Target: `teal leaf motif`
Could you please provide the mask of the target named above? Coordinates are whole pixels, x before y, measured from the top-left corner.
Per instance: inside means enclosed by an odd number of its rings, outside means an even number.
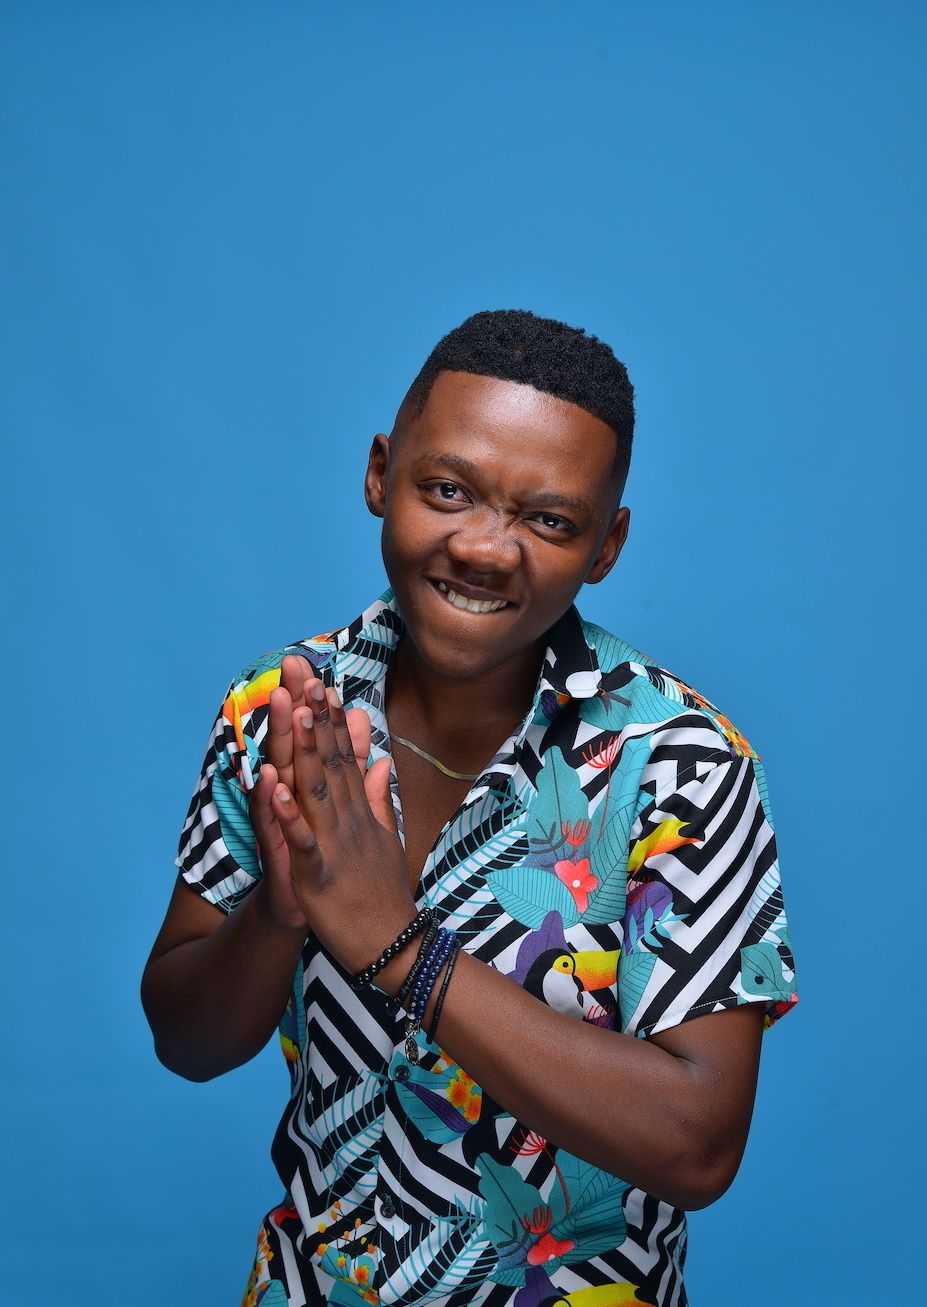
[[[502,907],[512,918],[531,929],[537,929],[549,912],[556,911],[560,914],[565,928],[577,924],[579,917],[575,903],[567,888],[550,872],[534,867],[523,866],[502,872],[494,872],[486,877],[487,884]]]
[[[610,924],[622,919],[626,904],[628,840],[633,818],[633,811],[627,807],[609,816],[605,829],[601,837],[593,842],[590,863],[591,872],[598,880],[598,886],[590,895],[587,909],[582,915],[582,921],[594,924]]]
[[[425,1240],[416,1241],[409,1256],[380,1290],[383,1298],[396,1304],[425,1302],[457,1292],[477,1289],[497,1263],[497,1254],[491,1243],[479,1235],[480,1221],[474,1216],[461,1214],[456,1216],[437,1218]]]
[[[588,802],[582,790],[576,771],[565,760],[559,747],[553,746],[544,753],[543,766],[537,780],[537,789],[529,803],[527,832],[532,845],[537,842],[546,847],[552,838],[560,844],[561,824],[567,822],[573,823],[588,817]]]
[[[259,1307],[288,1307],[288,1299],[284,1285],[279,1280],[272,1280],[258,1288],[258,1295],[256,1301]]]
[[[527,843],[521,818],[525,814],[520,804],[506,796],[490,791],[457,815],[442,838],[440,852],[436,860],[435,873],[438,880],[435,891],[445,896],[452,893],[460,885],[466,883],[475,872],[503,870],[521,861],[527,853]]]
[[[382,1117],[386,1090],[377,1076],[367,1074],[355,1084],[347,1078],[334,1084],[328,1092],[334,1096],[334,1101],[310,1122],[306,1135],[325,1160],[330,1160],[341,1150],[351,1150],[362,1133],[376,1126],[382,1132]],[[344,1090],[339,1092],[343,1084]]]
[[[606,823],[600,837],[593,838],[590,868],[600,885],[589,895],[589,904],[581,919],[592,924],[611,924],[623,918],[626,904],[627,863],[630,831],[634,821],[641,771],[650,753],[649,739],[635,737],[625,741],[615,764],[616,783],[591,816],[593,833],[597,832],[601,823],[603,804],[608,803]]]
[[[618,989],[622,1026],[628,1025],[642,998],[657,961],[656,955],[647,951],[638,950],[623,952],[619,964]]]
[[[618,811],[637,804],[642,771],[651,753],[652,741],[650,734],[640,737],[634,737],[626,739],[619,754],[618,761],[620,772],[617,786],[610,792],[609,803]]]
[[[765,941],[740,949],[741,983],[746,994],[779,999],[789,998],[791,992],[791,986],[785,979],[783,964],[777,949],[772,943]]]
[[[568,1210],[559,1184],[551,1192],[552,1232],[557,1239],[571,1239],[575,1246],[563,1256],[563,1261],[569,1264],[589,1258],[619,1245],[626,1238],[626,1223],[621,1202],[629,1184],[572,1155],[558,1150],[557,1161],[569,1199]]]
[[[222,837],[228,851],[246,873],[255,879],[261,876],[254,834],[248,812],[248,800],[237,780],[225,774],[217,767],[211,782],[211,795],[218,813]]]
[[[532,1238],[520,1219],[524,1217],[530,1218],[535,1209],[546,1206],[537,1188],[527,1183],[513,1167],[500,1165],[487,1154],[480,1154],[475,1161],[480,1175],[479,1191],[485,1201],[482,1218],[484,1232],[498,1252],[499,1264],[493,1273],[493,1279],[503,1283],[523,1284],[525,1269],[525,1255]],[[499,1280],[499,1273],[507,1271],[518,1272],[515,1280]]]

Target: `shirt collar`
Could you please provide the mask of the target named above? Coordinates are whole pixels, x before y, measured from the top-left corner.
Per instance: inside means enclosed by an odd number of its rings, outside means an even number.
[[[392,589],[388,590],[353,622],[337,633],[332,661],[335,680],[343,701],[381,699],[381,687],[390,659],[404,628]],[[586,637],[583,624],[575,605],[571,606],[548,632],[548,643],[532,705],[519,739],[532,721],[541,718],[551,721],[571,701],[593,698],[601,688],[602,674],[595,649]]]

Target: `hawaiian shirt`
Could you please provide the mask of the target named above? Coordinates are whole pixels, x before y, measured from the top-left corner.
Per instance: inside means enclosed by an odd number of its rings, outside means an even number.
[[[416,903],[431,906],[469,952],[573,1019],[643,1038],[701,1014],[761,1001],[770,1024],[797,1000],[764,771],[746,739],[711,703],[615,636],[585,621],[572,609],[553,627],[532,706],[520,727],[488,764],[440,835],[423,868]],[[422,1032],[416,1065],[404,1056],[403,1015],[388,1012],[384,993],[371,985],[356,993],[341,967],[310,935],[278,1030],[292,1090],[271,1150],[284,1197],[262,1222],[244,1307],[429,1303],[439,1307],[609,1307],[620,1302],[682,1307],[685,1213],[569,1152],[512,1117]],[[235,678],[218,714],[180,841],[177,863],[187,883],[223,910],[233,910],[261,876],[246,798],[260,767],[270,691],[278,685],[283,654],[300,654],[349,706],[363,706],[372,722],[371,760],[390,754],[384,700],[386,670],[404,626],[390,591],[350,626],[264,655]],[[393,801],[401,832],[400,797],[394,782]]]

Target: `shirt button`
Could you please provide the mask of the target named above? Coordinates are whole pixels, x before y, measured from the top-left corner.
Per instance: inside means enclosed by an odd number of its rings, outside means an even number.
[[[407,1064],[401,1063],[395,1068],[394,1077],[397,1082],[404,1083],[409,1080],[410,1074],[410,1070]]]
[[[382,1216],[387,1220],[392,1218],[396,1212],[395,1206],[391,1198],[388,1195],[381,1200],[380,1208]]]

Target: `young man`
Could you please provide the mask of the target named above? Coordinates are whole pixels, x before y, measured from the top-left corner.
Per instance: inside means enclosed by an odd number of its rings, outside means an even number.
[[[263,656],[235,678],[221,707],[180,842],[178,882],[142,986],[161,1061],[189,1079],[209,1079],[253,1057],[278,1024],[292,1089],[272,1150],[286,1193],[264,1220],[245,1304],[415,1304],[603,1307],[616,1303],[683,1304],[684,1210],[712,1203],[734,1178],[752,1112],[761,1029],[796,1000],[763,771],[747,741],[713,705],[616,637],[580,620],[572,602],[582,583],[599,583],[614,565],[628,532],[629,509],[620,506],[633,432],[633,393],[624,368],[594,336],[524,312],[477,313],[439,343],[404,399],[391,434],[374,437],[365,483],[369,510],[383,519],[382,549],[391,590],[349,626]]]

